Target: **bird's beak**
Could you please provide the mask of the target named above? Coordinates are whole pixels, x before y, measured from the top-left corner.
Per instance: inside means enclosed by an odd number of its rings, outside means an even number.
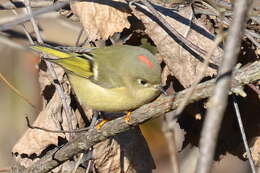
[[[159,85],[155,85],[155,89],[159,90],[160,91],[166,96],[168,95],[164,88],[162,87],[164,86]]]

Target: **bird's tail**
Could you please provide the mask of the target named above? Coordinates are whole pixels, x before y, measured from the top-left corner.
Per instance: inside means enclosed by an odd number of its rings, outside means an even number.
[[[58,48],[42,45],[36,45],[29,47],[38,53],[42,53],[44,58],[43,59],[59,65],[65,69],[67,71],[75,74],[82,77],[88,78],[93,75],[93,73],[92,69],[93,65],[92,60],[86,55],[72,52],[68,52],[64,50],[59,50]]]

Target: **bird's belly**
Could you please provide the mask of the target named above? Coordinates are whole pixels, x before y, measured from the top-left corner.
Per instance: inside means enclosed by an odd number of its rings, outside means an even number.
[[[117,112],[129,110],[134,109],[144,104],[152,99],[152,97],[148,98],[142,97],[136,97],[130,94],[130,93],[126,87],[116,88],[105,88],[101,87],[87,79],[78,77],[71,77],[70,80],[75,93],[77,97],[82,105],[87,106],[95,110],[109,112]]]

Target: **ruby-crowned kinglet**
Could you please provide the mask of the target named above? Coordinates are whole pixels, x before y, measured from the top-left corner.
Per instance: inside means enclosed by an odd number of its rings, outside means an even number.
[[[139,47],[126,45],[122,45],[120,46],[113,46],[101,48],[95,48],[85,53],[72,53],[54,48],[43,46],[33,46],[30,48],[56,58],[58,59],[45,59],[63,67],[67,73],[73,89],[79,101],[83,106],[87,106],[98,111],[113,112],[117,112],[131,110],[149,102],[160,94],[160,83],[161,67],[154,55],[147,50]]]

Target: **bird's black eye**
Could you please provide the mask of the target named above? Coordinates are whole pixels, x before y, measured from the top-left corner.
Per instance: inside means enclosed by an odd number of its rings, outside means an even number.
[[[143,79],[138,79],[138,81],[137,79],[138,83],[144,86],[145,86],[149,83],[145,80]]]

